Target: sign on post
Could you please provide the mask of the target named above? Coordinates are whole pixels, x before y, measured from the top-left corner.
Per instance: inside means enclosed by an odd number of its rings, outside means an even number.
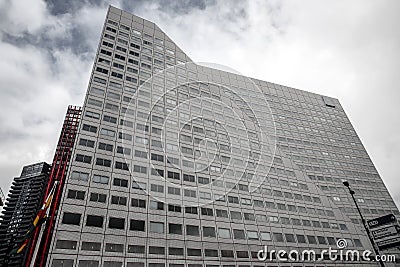
[[[384,225],[391,223],[396,222],[396,219],[394,215],[393,214],[389,214],[384,216],[370,220],[367,221],[367,223],[370,229],[371,229]]]
[[[374,238],[375,239],[379,239],[395,235],[397,235],[399,231],[399,226],[397,225],[389,225],[391,226],[386,226],[378,229],[376,230],[371,231]]]

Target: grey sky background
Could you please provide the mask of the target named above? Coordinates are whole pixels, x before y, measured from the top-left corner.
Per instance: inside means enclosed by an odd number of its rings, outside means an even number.
[[[2,0],[0,6],[0,186],[7,192],[13,178],[20,174],[23,165],[43,161],[51,163],[65,113],[69,104],[82,105],[108,4],[113,5],[157,23],[159,27],[195,61],[219,63],[230,67],[248,76],[338,98],[342,104],[368,152],[398,206],[400,202],[400,108],[398,103],[400,99],[400,15],[400,1],[341,1],[308,1],[221,1],[119,1],[115,0],[108,2],[90,0],[82,1],[51,0],[45,1]]]

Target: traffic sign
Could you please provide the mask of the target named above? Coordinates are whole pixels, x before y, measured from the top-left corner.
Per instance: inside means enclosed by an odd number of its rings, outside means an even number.
[[[375,240],[380,239],[387,237],[396,235],[399,233],[399,229],[400,229],[398,225],[389,225],[391,226],[387,226],[371,231],[373,236]]]
[[[370,220],[369,219],[367,223],[370,229],[376,228],[376,227],[391,223],[396,222],[396,219],[394,215],[393,214],[389,214],[384,216]]]

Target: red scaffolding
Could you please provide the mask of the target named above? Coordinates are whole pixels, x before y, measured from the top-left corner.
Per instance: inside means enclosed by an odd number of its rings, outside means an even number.
[[[30,266],[33,261],[35,266],[46,266],[47,252],[48,252],[53,232],[56,215],[59,205],[70,160],[76,137],[77,131],[81,116],[82,108],[77,106],[68,106],[67,111],[58,142],[53,160],[51,172],[49,180],[44,197],[44,201],[47,197],[55,181],[58,181],[58,185],[54,194],[52,205],[51,205],[48,219],[43,232],[42,236],[39,241],[38,239],[40,227],[36,229],[32,237],[25,263],[26,267]],[[38,252],[34,258],[34,253],[36,246],[40,246],[37,250]]]

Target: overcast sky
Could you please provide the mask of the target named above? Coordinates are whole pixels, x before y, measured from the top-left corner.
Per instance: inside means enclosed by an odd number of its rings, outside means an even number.
[[[81,1],[51,0],[47,1],[33,0],[28,3],[23,0],[1,0],[0,8],[0,186],[7,192],[13,177],[18,176],[23,165],[43,161],[51,163],[66,109],[69,104],[82,105],[108,4],[118,7],[154,22],[182,49],[196,62],[211,62],[226,65],[248,76],[338,98],[397,204],[400,205],[400,105],[400,15],[400,1],[319,1],[253,1],[122,1],[103,2],[91,0]]]

